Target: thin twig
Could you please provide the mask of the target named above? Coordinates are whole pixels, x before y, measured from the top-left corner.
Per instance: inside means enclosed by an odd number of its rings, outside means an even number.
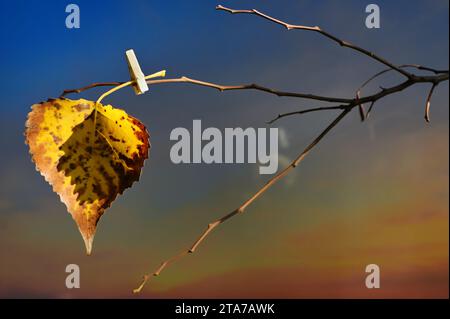
[[[272,124],[281,118],[293,115],[298,115],[313,112],[328,110],[340,110],[350,107],[347,105],[337,105],[339,106],[321,107],[311,108],[303,110],[296,111],[278,114],[278,116],[267,122],[265,123],[269,124]]]
[[[87,90],[95,87],[108,86],[115,86],[123,84],[125,82],[96,82],[81,88],[76,89],[64,90],[60,97],[62,97],[68,94],[73,93],[80,93]]]
[[[436,87],[437,87],[438,83],[433,83],[433,84],[428,94],[426,101],[425,114],[424,119],[425,117],[426,122],[430,122],[429,111],[430,113],[431,99],[433,94]]]
[[[228,12],[232,14],[251,14],[259,16],[270,21],[278,24],[284,26],[288,30],[296,29],[317,32],[335,42],[341,46],[349,48],[359,52],[385,65],[403,75],[408,78],[412,78],[412,74],[396,66],[385,59],[365,49],[348,42],[340,39],[333,35],[325,31],[318,26],[310,27],[312,26],[296,25],[290,24],[280,20],[272,17],[259,11],[254,9],[248,10],[237,10],[218,5],[216,9]]]
[[[356,94],[356,101],[358,108],[361,121],[362,122],[364,122],[366,118],[364,106],[364,104],[360,103],[359,102],[360,98],[360,94],[358,91]]]
[[[436,74],[440,74],[449,73],[449,70],[440,70],[424,66],[423,66],[416,64],[412,64],[409,66],[417,68],[419,70],[423,70],[435,73]]]
[[[368,119],[371,112],[375,103],[375,101],[371,102],[371,103],[368,110],[366,114],[366,119]]]
[[[284,177],[302,161],[306,156],[322,139],[333,128],[347,115],[350,110],[349,108],[341,112],[338,117],[335,118],[332,123],[327,126],[291,163],[271,179],[252,196],[248,199],[239,207],[228,214],[208,224],[206,229],[201,233],[199,237],[190,247],[179,254],[165,261],[151,274],[147,274],[143,276],[143,280],[138,288],[134,289],[132,293],[139,293],[152,276],[150,275],[157,276],[169,265],[176,260],[185,256],[190,253],[194,253],[199,245],[201,244],[214,229],[229,219],[238,214],[244,213],[245,209],[264,193],[273,185]]]

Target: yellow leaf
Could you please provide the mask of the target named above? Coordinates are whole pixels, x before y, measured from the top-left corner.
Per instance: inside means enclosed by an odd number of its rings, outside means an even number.
[[[49,100],[43,103],[33,105],[26,124],[26,142],[29,146],[32,157],[37,169],[53,187],[54,191],[58,194],[77,224],[85,243],[87,254],[91,253],[93,240],[98,222],[105,209],[109,207],[117,196],[139,179],[141,169],[148,154],[149,146],[149,137],[144,125],[139,121],[122,110],[114,108],[110,105],[104,106],[88,100],[71,100],[63,98]]]

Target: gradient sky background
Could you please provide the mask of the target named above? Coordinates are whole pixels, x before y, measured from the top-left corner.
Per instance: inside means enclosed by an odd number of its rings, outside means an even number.
[[[117,199],[100,221],[92,257],[85,256],[82,239],[65,207],[33,166],[22,133],[31,104],[57,96],[65,89],[80,87],[96,81],[124,81],[129,77],[123,52],[133,47],[146,74],[166,68],[168,77],[186,76],[224,84],[256,83],[280,89],[346,97],[352,97],[357,86],[384,66],[312,33],[289,31],[254,16],[229,14],[213,10],[218,1],[75,1],[81,8],[81,29],[65,29],[65,1],[0,1],[1,70],[0,139],[2,158],[0,169],[0,297],[55,297],[68,298],[133,297],[130,292],[139,282],[143,273],[153,271],[163,260],[190,245],[207,223],[230,211],[260,187],[268,177],[258,175],[258,165],[173,165],[169,157],[171,129],[180,126],[190,128],[194,119],[201,119],[204,127],[266,127],[265,122],[279,113],[319,104],[306,100],[283,98],[252,91],[224,92],[179,83],[151,87],[149,93],[138,97],[128,88],[108,97],[105,102],[124,109],[145,123],[151,135],[152,148],[139,182]],[[195,254],[173,265],[147,287],[141,297],[153,298],[166,297],[339,297],[448,297],[449,293],[449,210],[449,113],[448,82],[438,87],[432,102],[431,125],[423,121],[424,102],[429,87],[421,84],[378,102],[368,122],[361,123],[356,112],[343,121],[286,180],[277,185],[241,215],[218,228]],[[381,30],[369,30],[364,25],[366,1],[221,1],[223,5],[244,9],[255,8],[293,23],[319,25],[340,37],[374,51],[397,64],[414,63],[448,69],[449,1],[375,1],[381,8]],[[277,123],[284,137],[280,147],[281,164],[287,164],[336,115],[322,113],[288,118]],[[71,262],[81,266],[81,290],[68,290],[65,286],[65,266]],[[381,290],[365,289],[365,265],[375,263],[381,267]],[[101,88],[69,97],[95,99],[105,90]],[[383,77],[381,84],[387,86],[400,80],[395,74]],[[376,84],[366,90],[366,94],[378,89]]]

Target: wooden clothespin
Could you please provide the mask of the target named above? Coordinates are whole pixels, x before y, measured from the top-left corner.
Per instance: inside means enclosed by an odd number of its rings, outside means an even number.
[[[148,86],[146,82],[145,76],[141,69],[133,49],[131,49],[126,51],[126,57],[128,65],[131,81],[134,81],[133,87],[136,94],[137,95],[143,94],[144,93],[149,90]]]

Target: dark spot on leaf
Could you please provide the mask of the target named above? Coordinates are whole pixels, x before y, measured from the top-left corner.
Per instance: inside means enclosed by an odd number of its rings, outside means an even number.
[[[109,137],[112,141],[117,142],[121,140],[116,138],[112,135],[109,135]]]
[[[79,103],[81,104],[74,105],[73,108],[77,110],[78,112],[82,112],[81,111],[90,109],[90,108],[89,104]]]

